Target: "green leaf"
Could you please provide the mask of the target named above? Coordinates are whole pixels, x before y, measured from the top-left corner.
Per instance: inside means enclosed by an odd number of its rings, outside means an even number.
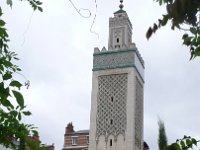
[[[182,139],[180,143],[182,147],[183,150],[186,146],[185,143]]]
[[[21,120],[21,113],[19,111],[18,116],[18,120]]]
[[[0,20],[0,26],[4,26],[5,24],[6,23],[2,20]]]
[[[194,34],[197,34],[198,33],[196,29],[194,28],[190,28],[190,32]]]
[[[188,34],[184,34],[182,37],[182,39],[184,39],[188,37]]]
[[[7,6],[8,4],[11,8],[12,6],[12,0],[7,0]]]
[[[4,89],[4,82],[1,82],[0,85],[0,91],[3,91]]]
[[[157,30],[158,28],[158,25],[154,23],[153,28],[153,29],[154,34]]]
[[[10,114],[14,116],[14,118],[16,118],[18,113],[18,112],[14,110],[15,111],[11,111]]]
[[[168,15],[163,15],[163,19],[161,23],[162,26],[165,26],[167,24],[169,17]]]
[[[2,16],[3,12],[2,14],[2,10],[0,6],[0,16]]]
[[[198,40],[196,38],[193,38],[192,42],[191,40],[191,45],[198,46],[198,43],[196,41]]]
[[[19,68],[16,68],[17,71],[23,71]]]
[[[176,150],[181,150],[180,146],[177,142],[176,144],[175,142],[174,147],[176,147]]]
[[[2,102],[2,105],[6,107],[12,107],[10,108],[14,109],[14,107],[10,102],[9,100],[6,100]]]
[[[32,130],[33,135],[38,135],[38,131],[34,130]]]
[[[12,78],[12,75],[10,73],[7,73],[3,76],[3,80],[8,80]]]
[[[200,46],[200,37],[197,38],[197,42]]]
[[[183,44],[188,46],[191,45],[191,41],[192,37],[185,37],[184,40]]]
[[[14,65],[9,61],[6,61],[6,59],[3,64],[4,64],[5,67],[10,67]]]
[[[200,56],[200,47],[198,47],[196,48],[194,53],[195,57],[198,56]]]
[[[43,11],[42,7],[38,7],[38,9],[40,12],[44,12]]]
[[[151,36],[153,32],[152,28],[150,27],[147,32],[146,34],[146,38],[149,39]]]
[[[186,139],[186,142],[187,146],[192,148],[192,141],[190,139]]]
[[[3,65],[0,64],[0,70],[3,71],[4,71],[4,69]]]
[[[23,111],[22,113],[26,116],[30,116],[31,114],[31,112],[29,111]]]
[[[180,150],[180,148],[179,144],[175,143],[170,144],[172,145],[167,146],[167,150]]]
[[[16,110],[20,107],[18,106],[20,105],[16,106]]]
[[[10,83],[10,86],[18,87],[20,90],[20,87],[23,85],[19,82],[14,80]]]
[[[17,91],[12,90],[13,93],[17,101],[17,102],[22,109],[24,106],[24,99],[21,93]]]
[[[16,57],[12,57],[16,60],[20,60],[20,59]]]
[[[197,146],[197,140],[193,138],[191,140],[193,141],[191,142]]]

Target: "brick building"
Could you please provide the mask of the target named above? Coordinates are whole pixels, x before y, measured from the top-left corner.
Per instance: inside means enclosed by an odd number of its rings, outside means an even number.
[[[89,130],[86,130],[74,131],[74,128],[72,123],[69,123],[66,128],[64,138],[64,145],[63,150],[88,150],[89,138]]]

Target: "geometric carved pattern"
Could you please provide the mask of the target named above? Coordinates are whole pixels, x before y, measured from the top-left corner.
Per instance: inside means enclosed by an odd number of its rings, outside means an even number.
[[[134,59],[135,52],[134,50],[132,51],[125,52],[119,53],[111,53],[103,55],[95,55],[93,61],[93,69],[104,67],[119,67],[125,65],[133,65],[135,64]]]
[[[142,147],[141,143],[142,144],[143,143],[142,139],[143,131],[143,87],[140,82],[137,78],[136,76],[136,98],[135,113],[135,142],[136,146],[138,146],[140,150]]]
[[[132,26],[132,25],[130,21],[128,20],[126,19],[128,18],[119,19],[121,20],[117,19],[118,20],[111,18],[110,21],[109,26],[111,27],[115,27],[117,22],[118,26],[126,26],[127,24],[131,24],[131,28]]]
[[[99,52],[95,52],[93,55],[93,71],[103,70],[108,69],[120,68],[131,67],[135,67],[137,70],[143,81],[144,79],[144,62],[137,49],[135,48],[131,48],[133,49],[123,50],[116,50]]]
[[[98,142],[99,136],[104,135],[107,142],[107,140],[109,135],[111,134],[117,139],[118,134],[122,134],[125,139],[126,122],[127,124],[126,113],[127,93],[127,89],[128,75],[124,73],[124,74],[103,75],[98,77],[98,90],[97,111],[97,123],[96,138]]]

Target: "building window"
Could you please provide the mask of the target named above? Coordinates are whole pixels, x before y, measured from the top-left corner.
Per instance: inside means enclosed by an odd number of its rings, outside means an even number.
[[[71,137],[72,141],[72,145],[77,145],[77,138],[79,137],[75,136],[73,136]]]
[[[120,48],[120,45],[115,45],[115,48]]]
[[[113,124],[113,120],[111,118],[110,122],[111,126]]]
[[[119,38],[117,38],[117,43],[119,43]]]
[[[86,136],[87,140],[87,144],[89,144],[89,135]]]
[[[110,146],[112,146],[112,139],[110,139]]]
[[[111,98],[111,102],[113,102],[113,95]]]

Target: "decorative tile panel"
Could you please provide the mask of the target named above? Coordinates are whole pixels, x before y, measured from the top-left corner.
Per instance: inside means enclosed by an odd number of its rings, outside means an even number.
[[[126,114],[127,92],[127,90],[128,74],[112,74],[114,75],[109,75],[99,76],[98,79],[98,91],[97,106],[97,118],[96,123],[97,121],[97,127],[96,134],[97,142],[101,135],[105,135],[106,140],[111,133],[116,139],[119,134],[121,134],[125,136],[126,125],[127,121]]]
[[[107,51],[95,52],[93,55],[93,71],[96,71],[110,69],[120,68],[135,67],[143,81],[144,81],[144,62],[137,49],[129,49],[125,50],[117,50]]]
[[[134,52],[130,51],[130,52],[113,53],[110,53],[102,55],[96,55],[94,56],[93,65],[93,69],[103,67],[110,67],[110,68],[119,66],[126,65],[134,64]]]

